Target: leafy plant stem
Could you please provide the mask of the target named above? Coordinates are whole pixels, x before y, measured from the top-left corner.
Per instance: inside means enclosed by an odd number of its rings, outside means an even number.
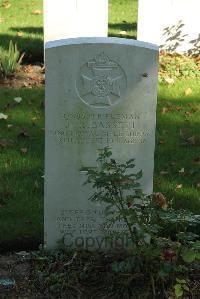
[[[156,296],[155,285],[155,283],[154,278],[152,274],[150,274],[151,284],[154,298]]]
[[[131,240],[134,246],[136,244],[137,247],[137,243],[136,236],[134,239],[133,233],[130,222],[128,220],[127,216],[122,213],[123,217],[124,220],[128,227],[129,232],[130,234]],[[123,198],[122,192],[120,188],[119,187],[120,201],[121,211],[123,212],[125,209],[122,202]]]

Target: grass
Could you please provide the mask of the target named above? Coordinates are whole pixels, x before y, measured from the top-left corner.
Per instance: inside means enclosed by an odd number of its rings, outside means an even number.
[[[42,5],[42,1],[40,0],[29,1],[25,0],[9,0],[8,2],[11,6],[2,6],[2,4],[7,2],[1,0],[0,3],[0,47],[4,50],[8,49],[9,42],[11,39],[16,43],[21,51],[26,53],[26,61],[43,61],[43,24]],[[40,14],[32,14],[37,10]]]
[[[109,0],[109,36],[115,36],[119,37],[132,38],[136,39],[137,33],[137,13],[138,1],[136,0]]]
[[[200,138],[199,134],[200,118],[200,90],[199,79],[192,79],[190,80],[179,81],[173,86],[159,85],[158,92],[157,123],[156,139],[155,162],[155,190],[163,192],[170,199],[174,199],[175,205],[179,208],[187,208],[196,213],[200,210],[199,181],[200,183],[200,161],[194,161],[200,159]],[[184,93],[187,88],[191,88],[192,93],[186,97]],[[192,137],[192,139],[184,145],[186,139]],[[161,175],[164,171],[168,172],[166,175]]]
[[[7,120],[0,120],[0,177],[0,224],[1,228],[0,237],[0,241],[23,239],[33,239],[42,240],[43,228],[43,180],[44,168],[43,164],[44,148],[44,112],[41,103],[44,102],[44,89],[22,89],[18,90],[10,89],[2,89],[0,93],[0,111],[9,116]],[[17,96],[22,97],[22,102],[18,104],[13,99]]]
[[[0,112],[8,115],[8,120],[0,120],[0,144],[4,138],[8,142],[7,146],[0,146],[0,171],[1,175],[0,180],[0,225],[1,229],[0,234],[0,240],[8,241],[15,239],[28,239],[41,241],[43,234],[43,180],[44,164],[43,160],[44,156],[44,111],[41,105],[44,99],[44,91],[41,87],[37,89],[21,89],[19,90],[1,89],[0,94]],[[194,161],[200,154],[200,140],[199,136],[200,116],[200,89],[199,80],[178,81],[174,86],[159,85],[158,94],[157,124],[156,139],[155,164],[155,174],[154,185],[155,191],[161,192],[169,199],[174,199],[175,205],[179,208],[187,208],[192,211],[197,213],[200,209],[200,204],[199,191],[196,184],[200,182],[200,170],[199,163]],[[180,129],[187,130],[188,137],[195,136],[195,145],[181,145],[183,141],[180,135]],[[184,96],[184,92],[189,86],[193,93],[189,96]],[[13,100],[17,95],[23,98],[22,102],[18,104]],[[22,153],[21,149],[27,149],[27,153]],[[176,185],[182,185],[181,189],[176,189]],[[169,111],[163,114],[163,111],[168,107]],[[161,175],[162,171],[167,171],[167,174]],[[184,172],[178,172],[184,167]],[[187,116],[189,111],[192,115]],[[8,126],[10,124],[14,125],[12,127]]]
[[[43,61],[43,23],[42,4],[42,0],[26,1],[28,0],[9,0],[7,3],[11,6],[3,6],[1,5],[7,1],[0,0],[0,48],[4,51],[8,50],[9,41],[12,39],[14,43],[17,43],[19,49],[26,54],[24,61],[29,62]],[[137,0],[109,0],[109,36],[113,36],[131,38],[136,38],[137,22]],[[33,14],[35,10],[39,10],[40,14]]]

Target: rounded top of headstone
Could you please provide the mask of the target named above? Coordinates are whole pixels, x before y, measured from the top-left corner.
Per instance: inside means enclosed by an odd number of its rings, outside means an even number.
[[[115,44],[139,47],[144,48],[150,49],[152,50],[159,51],[159,47],[157,45],[141,41],[130,39],[111,37],[80,37],[78,38],[73,38],[63,39],[47,42],[45,45],[45,49],[49,49],[51,48],[65,46],[70,45],[89,44],[99,44],[97,43],[106,44]]]

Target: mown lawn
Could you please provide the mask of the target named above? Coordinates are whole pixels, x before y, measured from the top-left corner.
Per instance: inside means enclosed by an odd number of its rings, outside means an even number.
[[[136,0],[109,0],[109,36],[123,37],[128,38],[132,38],[136,39],[137,35],[137,17],[138,1]]]
[[[43,18],[42,7],[43,5],[41,0],[28,1],[26,0],[10,0],[8,1],[0,1],[0,48],[5,51],[8,48],[9,42],[12,39],[16,43],[21,51],[26,53],[25,59],[28,61],[43,61]]]
[[[44,100],[44,89],[22,89],[18,90],[12,89],[1,89],[0,94],[0,111],[9,116],[7,120],[1,119],[0,122],[0,211],[0,224],[1,228],[0,235],[0,241],[11,240],[35,239],[41,242],[43,233],[43,195],[44,167],[43,163],[44,157],[44,110],[43,106]],[[23,100],[19,103],[14,102],[14,98],[20,96]]]
[[[173,86],[159,85],[158,92],[157,122],[155,160],[155,180],[154,182],[155,190],[160,191],[167,195],[168,199],[173,199],[177,208],[187,208],[199,214],[200,208],[200,136],[199,132],[200,124],[200,78],[196,79],[179,81]],[[191,94],[186,96],[185,93],[190,87],[191,91]]]
[[[0,120],[0,213],[0,240],[28,239],[42,241],[43,235],[43,185],[44,163],[44,110],[43,106],[44,98],[44,88],[36,89],[22,89],[18,90],[10,89],[0,89],[0,112],[8,116],[9,118]],[[199,80],[186,80],[188,81],[177,82],[175,86],[159,85],[158,94],[157,124],[156,137],[154,190],[158,192],[162,192],[169,200],[174,200],[175,205],[179,208],[187,208],[195,213],[199,213],[200,205],[199,185],[200,181],[200,138],[199,134],[200,120],[200,89]],[[183,94],[189,86],[193,92],[187,96]],[[13,98],[21,96],[23,101],[17,104]]]

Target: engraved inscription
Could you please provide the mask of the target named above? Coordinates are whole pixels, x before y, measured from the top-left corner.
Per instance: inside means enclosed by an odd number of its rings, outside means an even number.
[[[60,234],[82,235],[82,234],[86,235],[90,235],[102,232],[102,233],[106,231],[107,234],[111,233],[117,229],[118,230],[126,229],[127,225],[123,221],[119,221],[112,225],[105,222],[105,215],[103,209],[62,209],[57,217],[56,221]]]
[[[64,127],[56,128],[50,131],[50,134],[53,135],[60,144],[64,143],[71,144],[97,144],[101,145],[124,144],[144,144],[146,140],[150,135],[151,133],[148,127],[141,129],[140,122],[145,120],[145,114],[113,114],[105,114],[101,113],[97,114],[93,113],[89,114],[79,113],[66,113],[63,115]]]
[[[86,104],[95,107],[108,107],[120,102],[121,96],[124,92],[126,88],[126,76],[123,70],[120,65],[113,61],[109,59],[110,58],[103,53],[100,53],[99,55],[82,66],[78,77],[76,83],[76,87],[77,93],[80,99]]]

